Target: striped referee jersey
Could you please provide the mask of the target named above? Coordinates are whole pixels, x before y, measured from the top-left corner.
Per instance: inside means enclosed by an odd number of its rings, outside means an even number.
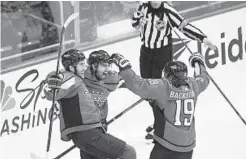
[[[171,43],[172,43],[172,32],[171,34],[172,27],[174,27],[178,29],[182,32],[188,37],[194,40],[198,40],[199,42],[203,42],[203,40],[206,36],[203,32],[194,26],[192,25],[186,20],[171,6],[167,3],[163,2],[160,8],[156,9],[152,8],[149,2],[139,2],[139,4],[136,11],[133,16],[132,21],[132,26],[135,28],[139,28],[140,32],[140,35],[142,43],[145,47],[153,49],[158,48],[160,48],[166,46]]]

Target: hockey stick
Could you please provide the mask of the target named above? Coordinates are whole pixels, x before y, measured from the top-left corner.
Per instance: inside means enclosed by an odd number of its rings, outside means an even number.
[[[246,127],[246,121],[244,119],[236,109],[234,106],[227,97],[217,84],[209,74],[207,72],[207,74],[209,78],[213,83],[215,86],[219,91],[225,99],[235,112],[245,125]],[[188,46],[180,36],[174,29],[170,21],[168,20],[170,25],[172,29],[178,37],[182,42],[187,49],[190,53],[191,54],[193,54],[191,50]]]
[[[56,68],[56,75],[58,75],[59,71],[59,66],[60,60],[63,44],[63,37],[66,29],[70,22],[74,20],[74,19],[78,17],[79,13],[74,13],[69,17],[67,18],[69,19],[67,19],[62,27],[60,37],[60,44],[58,48],[58,54]],[[51,111],[50,123],[49,124],[48,137],[46,151],[46,157],[44,158],[48,159],[48,153],[50,149],[51,138],[52,130],[53,120],[53,116],[55,105],[55,90],[53,90],[53,95]],[[36,158],[40,158],[41,157],[37,157],[35,154],[31,154],[31,158],[34,159],[36,156]]]
[[[117,119],[130,110],[136,106],[144,100],[145,99],[140,99],[134,103],[130,106],[114,117],[107,122],[106,125],[108,125],[115,121]],[[66,150],[56,157],[53,159],[59,159],[68,153],[75,148],[77,147],[74,145],[72,146]],[[33,159],[35,159],[34,157]],[[38,159],[37,157],[36,159]]]
[[[24,14],[33,18],[41,21],[42,22],[49,24],[58,28],[61,29],[61,26],[57,24],[44,19],[32,14],[28,13],[24,13]]]
[[[109,120],[106,124],[109,125],[110,124],[117,119],[130,110],[143,101],[145,99],[140,98],[142,99],[140,99],[124,110],[113,118]]]

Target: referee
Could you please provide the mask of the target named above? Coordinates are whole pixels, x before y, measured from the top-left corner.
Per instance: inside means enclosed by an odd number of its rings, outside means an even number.
[[[142,44],[140,51],[140,73],[142,78],[161,78],[163,69],[166,63],[173,60],[172,49],[172,29],[171,25],[178,29],[191,39],[196,40],[203,43],[209,47],[213,50],[217,49],[207,38],[207,36],[200,30],[191,24],[186,20],[171,6],[167,3],[162,1],[149,1],[147,2],[139,2],[137,9],[132,18],[132,26],[140,31],[140,35]]]
[[[140,51],[140,73],[142,78],[152,78],[157,79],[162,77],[162,71],[166,63],[173,60],[172,32],[172,28],[177,28],[188,37],[193,40],[196,40],[203,43],[211,49],[216,51],[216,46],[211,43],[203,32],[191,24],[186,20],[171,6],[167,3],[162,1],[148,1],[146,2],[140,2],[132,18],[132,26],[140,31],[140,35],[142,44]],[[149,126],[146,130],[148,134],[144,137],[147,139],[153,139],[151,132],[155,126]],[[155,106],[153,101],[147,99],[152,107],[153,111],[155,111]]]

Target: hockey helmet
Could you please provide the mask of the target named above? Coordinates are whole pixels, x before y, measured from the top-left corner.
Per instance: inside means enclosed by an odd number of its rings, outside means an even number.
[[[109,54],[105,51],[103,50],[97,50],[99,51],[94,51],[89,55],[88,62],[89,65],[102,63],[106,63],[109,62],[110,58]]]
[[[63,67],[64,65],[65,70],[69,70],[69,66],[71,65],[72,66],[76,66],[78,62],[82,61],[86,58],[85,57],[84,53],[76,49],[72,49],[67,51],[61,56]]]
[[[178,87],[182,85],[186,85],[188,83],[186,82],[187,76],[187,72],[188,72],[186,64],[180,61],[171,61],[167,63],[164,68],[164,76],[169,79],[173,86]]]

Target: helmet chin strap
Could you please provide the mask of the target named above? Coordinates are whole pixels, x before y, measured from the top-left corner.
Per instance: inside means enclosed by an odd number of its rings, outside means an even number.
[[[90,68],[90,69],[93,75],[99,80],[102,80],[97,76],[97,72],[98,64],[94,64],[95,66],[95,70],[92,65]]]
[[[74,71],[71,71],[71,70],[69,67],[69,71],[74,73],[75,75],[80,76],[77,74],[77,70],[76,66],[74,66],[70,65],[74,68]]]
[[[76,66],[74,67],[75,75],[80,76],[77,74],[77,70]]]

